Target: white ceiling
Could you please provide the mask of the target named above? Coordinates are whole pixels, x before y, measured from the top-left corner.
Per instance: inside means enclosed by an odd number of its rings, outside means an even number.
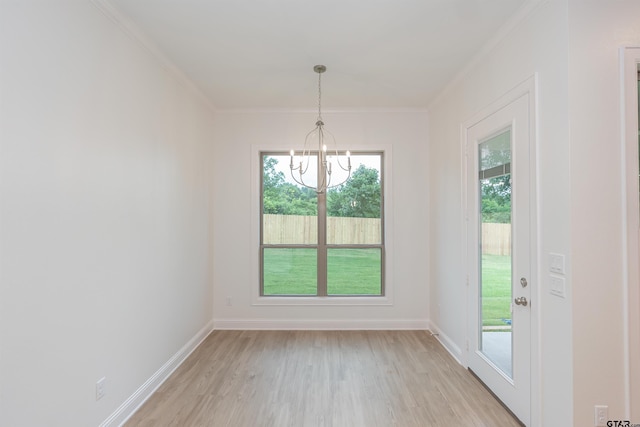
[[[317,104],[317,74],[312,70],[315,64],[325,64],[328,71],[322,75],[322,108],[425,108],[444,86],[527,0],[321,0],[314,2],[306,0],[113,0],[113,4],[136,24],[178,68],[200,88],[216,107],[221,109],[250,108],[314,108]]]

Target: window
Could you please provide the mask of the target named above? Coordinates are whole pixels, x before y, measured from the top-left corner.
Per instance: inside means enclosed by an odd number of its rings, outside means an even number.
[[[383,152],[351,153],[352,170],[351,177],[346,183],[318,195],[314,190],[299,186],[291,177],[289,168],[290,160],[289,153],[260,152],[262,175],[260,197],[261,201],[260,254],[260,296],[384,296],[384,243]]]

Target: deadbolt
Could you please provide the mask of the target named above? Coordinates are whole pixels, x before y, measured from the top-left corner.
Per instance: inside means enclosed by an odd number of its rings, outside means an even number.
[[[520,279],[520,283],[523,288],[527,287],[528,283],[526,278],[523,277]]]

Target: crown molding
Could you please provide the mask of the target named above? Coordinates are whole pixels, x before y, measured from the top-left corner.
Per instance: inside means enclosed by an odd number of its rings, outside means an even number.
[[[123,32],[159,62],[160,66],[171,75],[190,92],[196,96],[213,112],[218,112],[217,108],[195,83],[176,66],[160,49],[151,38],[146,35],[130,18],[116,7],[111,0],[90,0],[90,2]]]
[[[405,114],[412,113],[425,114],[429,112],[426,108],[395,108],[391,107],[387,108],[383,107],[377,108],[372,107],[368,108],[346,108],[335,108],[323,109],[322,114],[362,114],[385,113],[393,114],[394,113]],[[218,108],[215,113],[230,114],[313,114],[318,115],[317,109],[305,108],[275,108]]]

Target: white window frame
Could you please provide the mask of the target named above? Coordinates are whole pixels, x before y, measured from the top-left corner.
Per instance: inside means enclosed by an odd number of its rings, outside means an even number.
[[[261,216],[260,209],[262,169],[261,152],[288,152],[291,147],[251,145],[251,241],[251,274],[250,289],[252,305],[257,306],[307,306],[311,305],[360,306],[393,306],[393,217],[392,184],[392,150],[390,145],[359,147],[348,147],[353,152],[383,152],[382,158],[384,174],[383,195],[385,204],[383,217],[384,225],[384,261],[383,278],[385,295],[379,296],[260,296],[260,226]]]

